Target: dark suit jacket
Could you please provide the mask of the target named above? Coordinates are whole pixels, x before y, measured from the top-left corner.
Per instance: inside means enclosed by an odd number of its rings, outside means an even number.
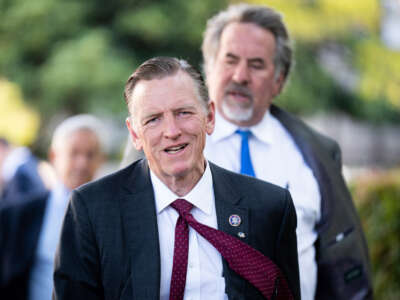
[[[146,160],[139,160],[121,171],[79,188],[73,192],[64,221],[59,247],[55,262],[55,292],[52,299],[116,299],[143,300],[160,298],[160,254],[155,203],[148,167]],[[222,231],[237,237],[238,232],[244,232],[247,236],[242,240],[262,252],[278,265],[286,277],[296,299],[300,299],[296,237],[296,216],[289,192],[271,184],[252,178],[232,173],[210,163],[213,180],[218,227]],[[264,299],[257,290],[228,267],[227,263],[223,259],[223,274],[229,299]],[[243,219],[240,227],[233,227],[229,225],[228,219],[231,214],[238,214]]]
[[[368,251],[366,241],[350,194],[342,175],[341,152],[336,142],[318,133],[298,119],[276,106],[271,106],[271,112],[286,128],[299,148],[306,162],[311,169],[318,182],[321,195],[321,220],[317,227],[318,237],[316,247],[317,253],[318,275],[316,299],[328,300],[332,299],[372,299],[372,283]]]
[[[0,299],[9,300],[26,300],[28,296],[29,278],[36,251],[48,197],[48,192],[44,192],[20,203],[11,202],[4,206],[0,210]]]
[[[40,176],[39,175],[37,167],[38,167],[37,159],[31,154],[26,162],[25,162],[18,167],[14,175],[9,182],[7,182],[3,192],[2,193],[0,199],[0,206],[7,205],[4,203],[11,202],[22,202],[30,199],[38,194],[44,193],[46,189]]]

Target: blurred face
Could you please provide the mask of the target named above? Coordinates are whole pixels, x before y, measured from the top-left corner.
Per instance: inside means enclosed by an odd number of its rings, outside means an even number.
[[[177,74],[160,79],[156,79],[148,81],[139,81],[134,90],[131,101],[133,116],[127,119],[127,125],[135,146],[139,150],[143,149],[151,169],[157,176],[161,180],[169,186],[170,182],[178,179],[189,179],[195,184],[204,172],[205,162],[203,155],[206,134],[211,134],[214,127],[214,104],[209,104],[209,113],[200,101],[193,80],[186,73],[179,71]]]
[[[57,149],[51,149],[50,158],[60,180],[65,186],[71,190],[93,179],[95,174],[102,162],[103,158],[100,149],[98,138],[92,131],[83,129],[73,132],[67,137],[63,146]]]
[[[275,67],[273,61],[275,53],[275,39],[272,33],[254,24],[248,23],[239,23],[235,22],[226,26],[221,36],[220,45],[214,65],[208,66],[207,81],[211,100],[215,101],[218,110],[224,118],[240,126],[251,126],[256,124],[261,121],[266,111],[270,106],[274,97],[279,94],[282,82],[282,76],[275,80]]]

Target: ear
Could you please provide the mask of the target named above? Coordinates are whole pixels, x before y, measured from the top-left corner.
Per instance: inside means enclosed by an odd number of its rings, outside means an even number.
[[[275,81],[273,93],[274,98],[275,97],[281,93],[283,86],[283,85],[285,78],[283,72],[281,72],[279,76]]]
[[[54,166],[55,158],[56,158],[56,154],[54,150],[55,149],[50,148],[48,154],[48,158],[50,163]]]
[[[126,125],[127,127],[135,149],[139,151],[142,150],[143,146],[141,140],[138,135],[135,129],[134,130],[133,122],[131,118],[132,117],[127,117],[126,121]]]
[[[206,131],[208,135],[211,135],[214,130],[215,124],[215,105],[213,101],[210,101],[208,104],[208,111],[206,123]]]

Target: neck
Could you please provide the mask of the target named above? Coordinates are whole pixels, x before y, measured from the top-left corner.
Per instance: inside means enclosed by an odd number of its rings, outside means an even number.
[[[180,197],[183,197],[189,193],[196,185],[199,181],[203,175],[206,167],[206,162],[207,161],[203,160],[202,166],[186,174],[182,174],[175,176],[162,176],[158,178],[174,193]]]

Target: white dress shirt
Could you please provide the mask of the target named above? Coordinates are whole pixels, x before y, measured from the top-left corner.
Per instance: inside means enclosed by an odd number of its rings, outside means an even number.
[[[202,177],[193,189],[185,197],[180,197],[175,194],[152,172],[150,172],[155,195],[161,262],[160,300],[169,300],[170,285],[173,261],[174,247],[175,226],[178,218],[178,214],[175,209],[169,205],[177,199],[182,198],[195,205],[191,212],[195,219],[201,223],[217,229],[217,221],[211,171],[208,164]],[[189,244],[188,265],[185,290],[184,295],[184,300],[209,300],[207,299],[223,300],[228,299],[225,293],[225,281],[222,275],[222,259],[220,254],[212,245],[189,226]]]
[[[29,300],[52,300],[53,278],[54,258],[60,235],[62,223],[64,218],[65,212],[69,197],[70,192],[65,186],[60,183],[59,182],[51,192],[46,204],[45,210],[34,261],[29,281]]]
[[[297,146],[290,135],[280,122],[268,111],[260,123],[250,128],[239,128],[252,130],[249,139],[249,146],[252,163],[257,178],[264,180],[289,189],[296,209],[297,217],[297,243],[298,247],[301,295],[301,299],[306,300],[314,299],[316,287],[317,269],[314,244],[317,238],[315,227],[320,218],[320,194],[318,184],[311,170],[304,160]],[[240,172],[240,155],[241,139],[240,135],[235,133],[238,127],[224,119],[220,114],[216,113],[216,126],[213,134],[208,136],[204,153],[207,159],[231,171]]]

